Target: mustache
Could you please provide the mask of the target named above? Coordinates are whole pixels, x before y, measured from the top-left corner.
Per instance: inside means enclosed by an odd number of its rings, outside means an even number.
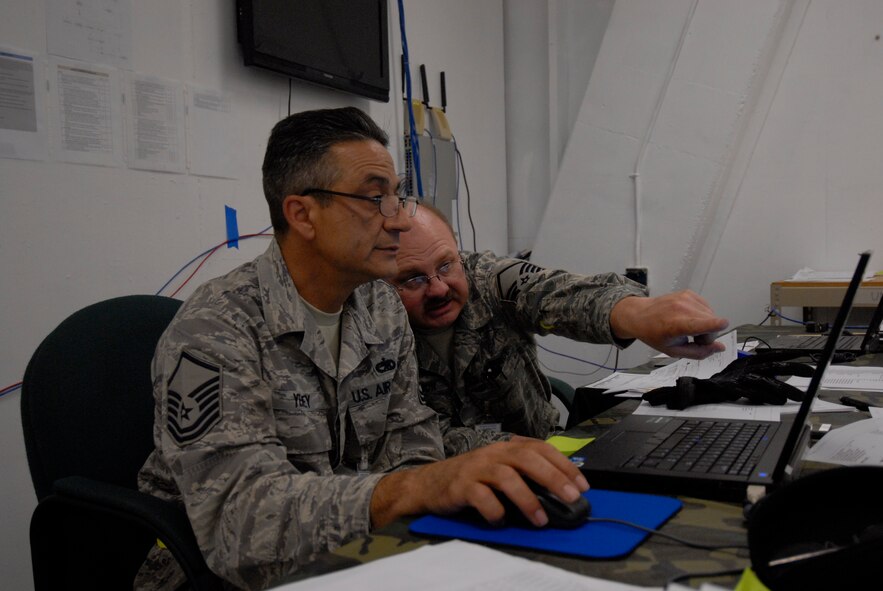
[[[434,309],[445,305],[450,302],[453,298],[450,292],[443,297],[436,297],[426,301],[424,305],[426,309]]]

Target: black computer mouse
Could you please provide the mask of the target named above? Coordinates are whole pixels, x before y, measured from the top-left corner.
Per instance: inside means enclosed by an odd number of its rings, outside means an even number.
[[[545,527],[565,529],[573,529],[586,523],[591,513],[591,506],[589,502],[584,496],[580,496],[576,501],[568,503],[559,498],[548,490],[529,479],[523,478],[537,497],[549,519],[548,523]],[[506,511],[504,519],[505,524],[531,528],[536,528],[513,502],[501,492],[497,494]]]

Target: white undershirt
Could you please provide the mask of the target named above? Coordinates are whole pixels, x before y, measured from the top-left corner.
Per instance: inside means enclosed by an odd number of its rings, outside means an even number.
[[[311,312],[324,339],[329,352],[334,362],[335,369],[338,368],[340,349],[340,332],[342,308],[334,313],[327,313],[320,310],[301,298],[306,308]]]

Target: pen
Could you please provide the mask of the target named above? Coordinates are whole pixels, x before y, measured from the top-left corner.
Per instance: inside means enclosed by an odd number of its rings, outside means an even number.
[[[873,405],[868,403],[849,396],[842,396],[840,399],[840,403],[848,406],[852,406],[862,411],[869,411],[869,407],[873,406],[875,407],[878,405]]]

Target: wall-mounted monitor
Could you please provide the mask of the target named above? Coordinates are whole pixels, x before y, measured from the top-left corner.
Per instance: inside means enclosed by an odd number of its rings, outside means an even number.
[[[387,0],[237,0],[237,31],[245,65],[263,68],[291,77],[381,101],[389,102],[390,66],[388,54]]]

